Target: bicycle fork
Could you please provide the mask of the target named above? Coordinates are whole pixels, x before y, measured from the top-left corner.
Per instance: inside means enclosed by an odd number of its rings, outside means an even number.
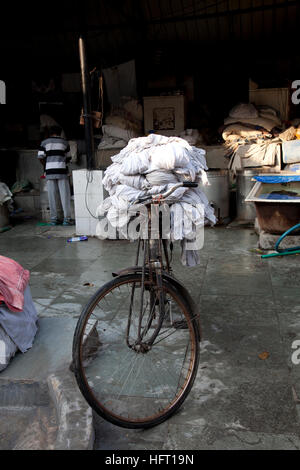
[[[162,265],[161,238],[156,239],[151,239],[144,242],[144,255],[141,285],[140,308],[138,320],[138,325],[136,339],[134,343],[130,343],[129,339],[132,317],[132,313],[135,290],[135,283],[132,288],[131,301],[126,336],[126,341],[128,346],[138,352],[144,353],[150,350],[160,331],[165,315],[165,297],[163,289],[162,274]],[[145,326],[142,325],[143,318],[145,313],[144,301],[145,285],[145,269],[146,263],[149,267],[149,277],[147,281],[149,285],[150,297],[149,315]],[[159,310],[158,321],[154,331],[150,338],[146,342],[144,339],[152,324],[156,311],[157,300],[158,300]]]

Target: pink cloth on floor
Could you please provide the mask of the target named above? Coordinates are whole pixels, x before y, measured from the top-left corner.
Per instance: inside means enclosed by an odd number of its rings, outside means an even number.
[[[15,261],[9,258],[0,255],[0,301],[4,301],[7,306],[10,310],[14,312],[18,312],[23,310],[24,302],[24,291],[29,281],[30,275],[29,271],[25,269],[19,264]]]

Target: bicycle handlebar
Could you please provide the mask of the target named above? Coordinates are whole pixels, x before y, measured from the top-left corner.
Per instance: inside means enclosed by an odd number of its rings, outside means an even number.
[[[172,188],[171,188],[164,193],[150,196],[149,195],[139,198],[132,202],[132,204],[144,203],[147,201],[152,202],[150,201],[154,201],[157,199],[161,199],[161,200],[165,199],[169,196],[177,189],[180,187],[192,187],[190,188],[198,187],[198,183],[194,182],[186,181],[175,184]]]
[[[194,182],[184,181],[182,184],[183,187],[198,187],[198,183]]]

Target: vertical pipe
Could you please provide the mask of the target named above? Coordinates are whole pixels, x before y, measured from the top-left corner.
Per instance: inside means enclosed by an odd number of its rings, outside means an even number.
[[[85,137],[86,146],[87,164],[87,169],[90,170],[94,169],[94,147],[93,130],[93,126],[91,114],[91,100],[90,79],[87,64],[85,45],[85,41],[82,34],[80,35],[79,42],[79,51],[81,71],[81,77],[83,97],[83,113],[84,117]]]

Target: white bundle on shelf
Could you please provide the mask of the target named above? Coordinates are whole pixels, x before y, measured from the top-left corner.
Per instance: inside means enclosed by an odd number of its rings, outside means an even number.
[[[146,137],[131,139],[126,147],[118,154],[112,158],[113,163],[107,169],[102,183],[110,196],[104,200],[99,209],[99,214],[105,214],[110,224],[120,230],[127,225],[131,218],[130,209],[133,202],[142,197],[162,194],[179,182],[190,181],[205,185],[209,184],[206,173],[207,168],[204,150],[191,146],[186,140],[176,137],[169,137],[153,134]],[[193,266],[199,263],[199,258],[196,251],[187,249],[187,241],[195,235],[197,227],[203,227],[204,224],[216,224],[216,219],[213,209],[209,203],[203,191],[199,188],[193,188],[179,187],[166,200],[170,207],[170,239],[175,240],[182,240],[182,263],[189,266]],[[188,219],[190,223],[185,225],[184,220]]]

